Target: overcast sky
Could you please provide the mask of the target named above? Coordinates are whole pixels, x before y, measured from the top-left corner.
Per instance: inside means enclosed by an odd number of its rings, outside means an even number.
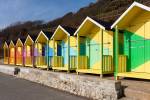
[[[36,20],[41,20],[48,21],[62,16],[68,12],[73,11],[71,12],[76,12],[78,10],[82,7],[87,6],[89,3],[97,1],[95,0],[0,0],[0,28],[3,28],[11,24],[19,21]]]

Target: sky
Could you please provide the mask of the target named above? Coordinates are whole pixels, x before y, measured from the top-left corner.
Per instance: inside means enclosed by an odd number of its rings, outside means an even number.
[[[16,22],[20,21],[22,22],[32,20],[30,21],[39,20],[49,21],[62,16],[69,12],[74,12],[78,11],[81,7],[85,7],[86,6],[90,4],[88,3],[94,2],[97,0],[0,0],[0,28],[4,28]]]

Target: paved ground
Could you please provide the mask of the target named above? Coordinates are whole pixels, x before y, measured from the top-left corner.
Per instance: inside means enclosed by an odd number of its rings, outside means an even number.
[[[72,95],[68,93],[51,88],[38,84],[25,80],[16,78],[16,77],[11,76],[0,73],[0,100],[87,100],[87,99],[73,95]]]
[[[138,79],[126,78],[121,80],[123,86],[125,86],[126,88],[135,89],[133,90],[138,90],[146,92],[149,92],[150,94],[150,80]]]

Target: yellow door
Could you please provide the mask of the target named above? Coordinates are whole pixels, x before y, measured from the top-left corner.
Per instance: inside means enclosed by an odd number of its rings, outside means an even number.
[[[10,63],[13,64],[14,64],[15,56],[15,49],[14,48],[10,48]]]

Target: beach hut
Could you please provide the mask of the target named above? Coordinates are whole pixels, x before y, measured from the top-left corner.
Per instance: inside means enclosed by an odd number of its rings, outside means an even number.
[[[49,43],[52,43],[48,40],[51,38],[52,34],[51,32],[41,31],[38,36],[35,42],[35,50],[34,51],[35,55],[34,53],[35,59],[35,66],[38,68],[48,69],[52,66],[49,66],[50,64],[49,58],[51,58],[50,55],[51,57],[49,50],[51,50],[50,46],[49,48]]]
[[[117,19],[111,27],[112,29],[114,28],[115,29],[114,42],[114,50],[115,48],[114,56],[115,74],[117,80],[117,76],[124,77],[140,78],[145,79],[150,79],[150,7],[148,7],[139,3],[135,2]],[[118,41],[119,38],[122,38],[122,45],[119,44]],[[118,35],[121,31],[123,35],[123,38]],[[121,49],[119,49],[121,45],[122,46],[124,47]]]
[[[16,61],[15,63],[16,59],[15,61],[16,58],[15,57],[15,44],[13,44],[17,42],[15,40],[14,43],[11,39],[9,46],[9,64],[11,65],[15,65]]]
[[[107,74],[115,72],[114,71],[112,60],[113,56],[113,32],[109,30],[110,24],[107,23],[103,21],[99,20],[93,20],[92,18],[88,17],[82,22],[82,23],[76,31],[74,35],[77,35],[77,44],[78,50],[77,56],[78,54],[77,61],[77,73],[86,73],[99,74],[102,76],[103,74]]]
[[[16,44],[16,65],[23,66],[24,66],[24,46],[25,38],[18,38]]]
[[[53,39],[53,45],[54,43],[53,48],[54,48],[53,61],[53,65],[52,69],[55,70],[62,70],[70,72],[68,71],[72,70],[75,70],[76,68],[76,54],[77,50],[76,47],[77,49],[76,42],[76,37],[74,36],[73,35],[75,31],[75,29],[70,27],[65,26],[63,27],[59,25],[53,35],[51,39],[52,41]]]
[[[9,47],[7,43],[8,42],[5,42],[3,47],[3,51],[4,55],[3,54],[4,58],[4,64],[9,64]]]
[[[34,67],[34,41],[36,40],[36,36],[30,35],[28,35],[25,41],[24,46],[24,51],[25,49],[24,53],[25,52],[24,56],[25,66],[32,67]]]

